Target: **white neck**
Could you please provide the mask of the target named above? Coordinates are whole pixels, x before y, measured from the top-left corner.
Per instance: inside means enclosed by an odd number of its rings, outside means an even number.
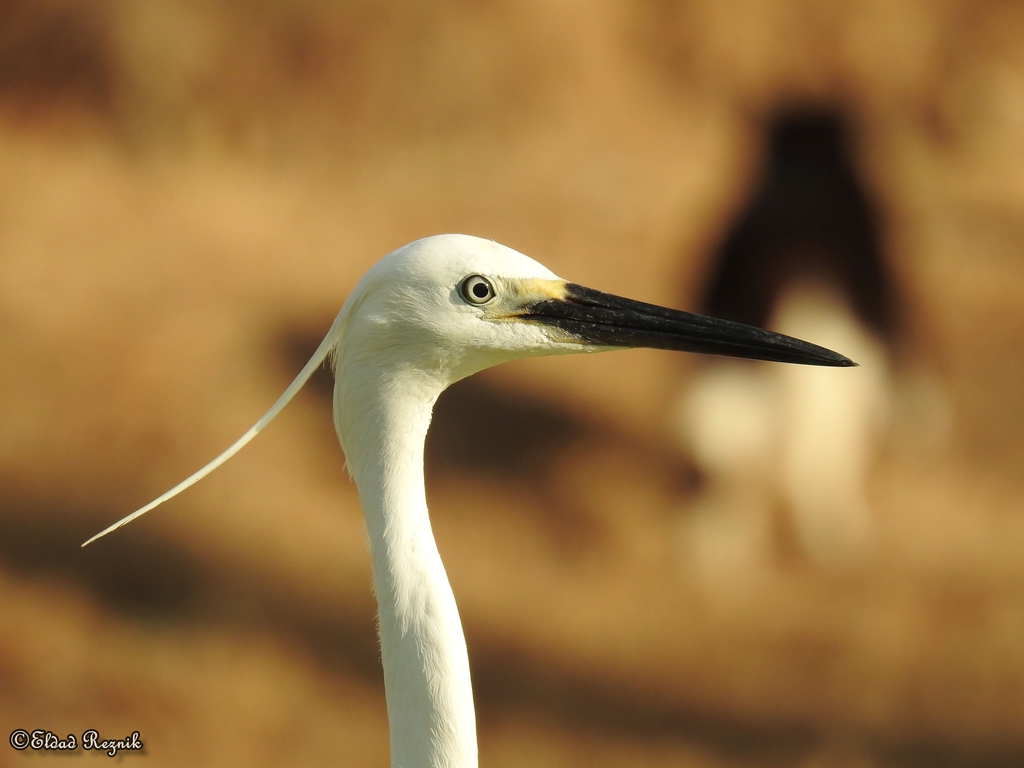
[[[425,374],[409,370],[386,376],[357,376],[348,379],[340,370],[335,395],[335,420],[350,471],[357,484],[368,530],[379,616],[379,628],[390,734],[392,768],[475,768],[477,761],[475,718],[466,644],[456,605],[433,535],[426,503],[423,472],[424,443],[434,403],[444,386]]]

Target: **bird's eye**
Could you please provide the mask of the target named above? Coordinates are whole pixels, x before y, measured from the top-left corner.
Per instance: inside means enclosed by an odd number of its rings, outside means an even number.
[[[477,275],[473,275],[466,278],[461,285],[461,292],[466,301],[472,304],[481,305],[491,300],[495,295],[495,291],[491,283],[484,277]]]

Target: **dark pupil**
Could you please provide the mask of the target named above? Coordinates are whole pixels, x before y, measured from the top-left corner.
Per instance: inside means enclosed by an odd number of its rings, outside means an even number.
[[[489,293],[489,289],[487,285],[481,281],[472,286],[471,291],[476,298],[482,299],[487,297]]]

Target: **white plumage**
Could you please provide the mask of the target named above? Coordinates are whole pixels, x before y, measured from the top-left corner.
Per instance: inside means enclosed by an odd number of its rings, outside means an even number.
[[[810,344],[745,326],[636,302],[567,283],[533,260],[497,243],[463,235],[442,235],[416,241],[388,255],[368,271],[349,296],[317,352],[271,409],[241,438],[207,466],[159,498],[90,539],[87,545],[189,487],[236,453],[277,415],[321,363],[331,356],[335,370],[334,419],[349,471],[357,485],[369,535],[377,600],[393,767],[468,768],[477,764],[475,718],[466,645],[456,604],[432,534],[424,489],[423,449],[434,403],[445,387],[478,371],[516,358],[645,346],[823,365],[851,365],[845,357]]]

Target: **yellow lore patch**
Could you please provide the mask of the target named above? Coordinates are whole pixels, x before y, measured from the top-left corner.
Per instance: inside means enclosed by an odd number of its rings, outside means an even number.
[[[501,278],[496,280],[498,285],[499,301],[485,311],[485,318],[494,321],[518,320],[528,306],[543,301],[564,300],[568,294],[565,281],[560,279],[550,280],[535,278]]]
[[[554,280],[547,280],[534,278],[509,281],[514,287],[522,300],[526,303],[542,300],[564,300],[567,295],[566,281],[560,279]]]

